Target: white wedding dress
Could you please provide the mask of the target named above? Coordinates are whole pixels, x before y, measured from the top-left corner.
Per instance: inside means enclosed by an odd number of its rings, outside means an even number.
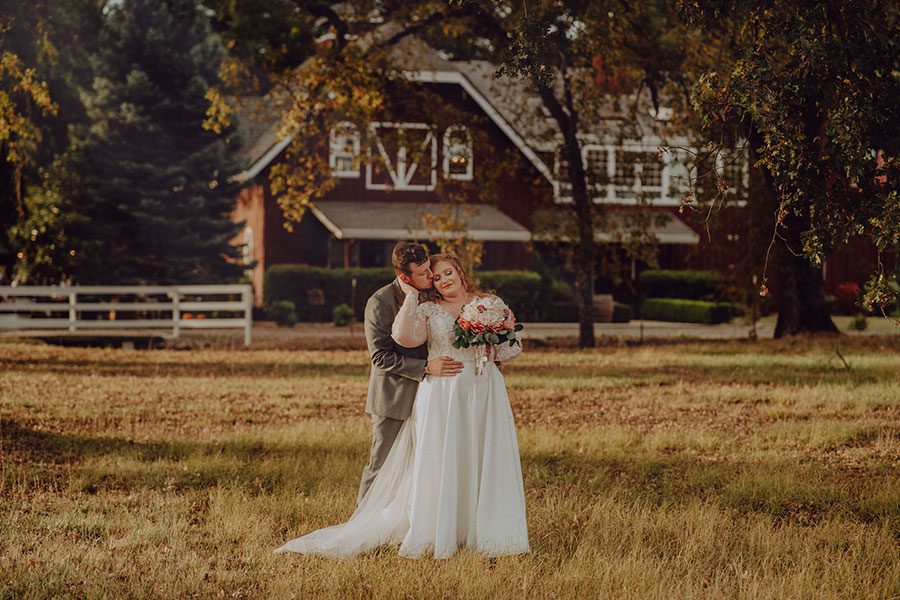
[[[489,556],[529,552],[522,473],[514,423],[503,376],[491,361],[479,375],[475,374],[476,349],[454,349],[454,317],[438,304],[424,303],[405,313],[406,303],[395,321],[394,336],[402,345],[415,346],[427,341],[429,359],[447,355],[465,364],[461,374],[451,377],[429,376],[420,384],[411,415],[403,424],[394,445],[361,504],[346,523],[322,529],[285,543],[275,551],[348,557],[385,544],[400,544],[400,556],[447,558],[464,546]],[[494,348],[496,360],[507,360],[521,353],[521,343],[510,346],[506,343]]]

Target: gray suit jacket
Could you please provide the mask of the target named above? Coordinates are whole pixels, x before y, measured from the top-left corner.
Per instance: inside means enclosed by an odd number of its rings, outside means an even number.
[[[374,415],[404,420],[410,415],[419,383],[424,379],[427,360],[427,349],[425,345],[410,349],[399,345],[391,338],[391,331],[394,320],[404,300],[404,294],[396,280],[377,291],[367,301],[364,320],[366,339],[372,365],[369,383],[366,412]]]

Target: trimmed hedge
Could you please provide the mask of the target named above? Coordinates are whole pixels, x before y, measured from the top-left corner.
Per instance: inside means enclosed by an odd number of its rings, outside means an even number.
[[[278,265],[267,269],[264,285],[264,301],[267,306],[282,300],[288,300],[294,303],[298,320],[305,322],[332,322],[334,308],[342,303],[351,304],[351,278],[357,277],[357,285],[354,312],[356,320],[363,320],[366,300],[376,291],[393,280],[395,275],[392,269],[370,268],[331,269],[298,265]],[[529,271],[484,271],[476,274],[482,287],[493,290],[508,303],[519,319],[524,321],[533,320],[540,315],[540,275]]]
[[[712,324],[729,322],[735,307],[731,303],[661,298],[646,298],[641,305],[641,317],[650,320]]]
[[[529,271],[484,271],[476,274],[480,286],[485,289],[492,290],[505,301],[515,314],[518,320],[527,321],[534,321],[540,318],[542,310],[539,300],[540,294],[541,278],[537,273]]]
[[[289,300],[294,303],[298,320],[302,322],[332,322],[334,308],[343,303],[351,304],[351,282],[353,277],[357,277],[357,285],[354,312],[357,319],[362,320],[366,302],[369,296],[395,278],[392,269],[370,268],[333,269],[294,265],[279,265],[268,268],[264,283],[264,301],[267,306],[281,300]]]
[[[614,323],[626,323],[631,321],[633,317],[633,311],[631,306],[623,303],[614,302],[612,321]]]
[[[642,298],[670,298],[711,301],[718,301],[726,298],[726,282],[722,275],[713,271],[671,270],[649,270],[641,273],[638,278],[637,286],[639,294]]]

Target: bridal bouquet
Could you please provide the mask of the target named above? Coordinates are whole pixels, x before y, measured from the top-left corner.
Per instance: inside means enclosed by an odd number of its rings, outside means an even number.
[[[476,374],[481,374],[487,358],[490,346],[507,342],[511,346],[518,340],[517,333],[523,329],[523,325],[516,323],[514,315],[501,299],[495,296],[488,296],[481,298],[476,298],[464,306],[454,325],[454,332],[456,336],[453,344],[456,349],[481,346],[485,346],[485,352],[479,352],[475,367]]]

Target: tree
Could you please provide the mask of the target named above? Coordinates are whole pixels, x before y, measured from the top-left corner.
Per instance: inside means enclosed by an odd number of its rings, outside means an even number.
[[[25,240],[11,230],[25,232],[25,221],[31,217],[30,205],[44,206],[53,193],[43,186],[53,184],[43,167],[54,162],[70,145],[72,128],[87,120],[79,89],[90,82],[90,67],[87,55],[95,49],[102,18],[102,0],[74,0],[62,3],[45,0],[0,0],[0,52],[7,57],[4,61],[9,69],[5,74],[2,89],[11,102],[4,111],[5,130],[18,120],[19,130],[10,138],[0,159],[0,271],[22,280],[15,274],[19,253],[29,254],[20,247]],[[32,83],[31,87],[25,82],[15,83],[11,76],[16,67],[10,60],[16,60]],[[21,128],[23,121],[10,117],[9,107],[29,123],[26,129]],[[33,200],[28,195],[35,193],[42,197]],[[59,214],[45,212],[45,216],[52,218]],[[32,244],[29,226],[28,245]]]
[[[742,0],[714,0],[681,4],[686,17],[717,37],[728,32],[733,58],[710,67],[697,84],[696,107],[710,126],[740,125],[749,142],[755,163],[760,167],[768,191],[777,201],[775,234],[773,238],[779,270],[780,305],[775,337],[809,331],[836,331],[825,307],[821,265],[831,249],[857,235],[869,235],[881,255],[900,252],[900,201],[897,196],[898,80],[897,4],[878,0],[845,2],[831,0],[806,4],[800,11],[795,3]],[[867,285],[866,303],[884,306],[895,298],[880,260],[879,269]],[[767,293],[764,279],[760,293]]]
[[[526,79],[554,120],[571,184],[577,234],[575,244],[576,280],[580,309],[580,345],[594,346],[592,310],[593,283],[597,257],[594,238],[595,223],[604,223],[602,211],[588,196],[589,177],[582,160],[581,144],[588,124],[605,117],[600,114],[612,96],[619,97],[626,82],[648,91],[657,99],[669,69],[676,67],[682,55],[670,53],[672,29],[678,25],[659,19],[670,4],[656,3],[646,9],[616,2],[561,2],[491,3],[460,1],[447,3],[430,1],[404,2],[387,0],[380,3],[376,20],[372,18],[370,2],[329,3],[295,2],[303,10],[327,20],[334,35],[334,48],[311,59],[300,69],[285,71],[273,96],[287,99],[285,126],[301,144],[288,149],[285,161],[273,170],[273,188],[288,219],[300,219],[309,204],[329,190],[330,179],[322,159],[328,152],[309,152],[308,140],[327,140],[327,128],[341,115],[351,115],[361,122],[388,109],[392,90],[410,88],[399,69],[391,67],[391,56],[406,37],[414,35],[459,59],[487,59],[501,67],[501,74]],[[605,70],[606,79],[600,78],[597,57],[603,55],[609,64],[626,63],[620,68]],[[621,112],[639,110],[641,94],[639,88],[630,107]],[[649,61],[645,51],[653,44],[658,61]],[[648,35],[642,28],[655,25]]]
[[[74,275],[79,283],[152,283],[219,282],[239,279],[243,268],[238,262],[238,249],[230,243],[242,226],[230,221],[236,189],[227,177],[240,171],[233,128],[226,129],[221,136],[201,128],[209,107],[206,95],[217,79],[224,52],[218,37],[212,34],[208,19],[193,0],[126,0],[110,9],[93,67],[96,75],[87,99],[90,128],[72,152],[63,191],[72,197],[77,211],[89,221],[77,231],[78,263]]]

